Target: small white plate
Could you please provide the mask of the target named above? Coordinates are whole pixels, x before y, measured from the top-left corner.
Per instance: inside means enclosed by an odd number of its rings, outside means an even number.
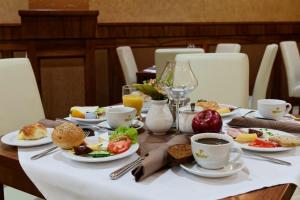
[[[278,152],[287,151],[293,149],[293,147],[275,147],[271,148],[255,147],[247,145],[250,143],[241,143],[235,142],[239,147],[244,149],[253,151],[262,152]],[[274,135],[272,136],[295,136],[289,133],[277,130],[270,129],[266,129]],[[258,139],[267,139],[271,136],[264,132],[263,136]],[[260,128],[259,128],[252,128],[250,129],[261,130]],[[244,132],[248,132],[248,129],[243,129],[241,129],[246,131]],[[263,127],[262,130],[264,129]]]
[[[132,120],[132,124],[136,124],[137,125],[136,129],[138,130],[144,127],[144,123],[142,121],[136,120]],[[104,121],[98,124],[99,126],[106,127],[110,129],[111,128],[108,123],[107,121]]]
[[[222,108],[227,107],[228,108],[237,109],[237,107],[232,105],[226,104],[220,104],[218,105]],[[233,111],[226,113],[221,114],[220,113],[221,117],[225,117],[230,116],[234,114],[235,114],[236,110],[233,110]]]
[[[212,170],[206,169],[199,166],[196,162],[184,164],[181,164],[180,167],[184,169],[186,171],[192,174],[199,176],[211,178],[218,178],[230,176],[235,174],[242,170],[245,166],[241,158],[239,161],[234,163],[230,163],[223,168],[222,169]]]
[[[292,114],[286,114],[286,115],[282,117],[282,118],[278,120],[273,120],[275,121],[279,121],[288,122],[286,121],[293,122],[298,122],[292,118],[291,115]],[[256,111],[252,113],[251,112],[248,116],[247,114],[247,117],[259,118],[263,118],[261,119],[265,118],[257,111]],[[272,120],[274,119],[270,119],[268,120]]]
[[[89,123],[97,124],[101,122],[106,120],[106,116],[105,114],[103,115],[99,118],[95,119],[90,119],[80,118],[72,117],[71,115],[69,116],[71,120],[80,122]],[[117,105],[115,106],[110,106],[104,107],[105,109],[109,107],[123,107],[123,105]]]
[[[22,147],[30,147],[42,145],[47,144],[52,142],[52,138],[51,137],[53,130],[53,128],[47,128],[47,136],[43,138],[35,140],[19,140],[18,138],[19,130],[9,133],[5,135],[1,138],[1,142],[8,145]]]
[[[112,155],[113,156],[95,158],[91,157],[87,157],[76,155],[71,152],[66,150],[62,150],[62,155],[72,160],[80,162],[106,162],[116,160],[123,158],[124,158],[133,154],[138,150],[139,146],[139,144],[132,144],[130,148],[126,151],[120,154]],[[97,143],[98,141],[99,136],[91,136],[93,137],[88,137],[88,140],[86,140],[87,143],[91,143],[93,142]]]
[[[100,122],[105,120],[106,119],[105,116],[99,117],[101,118],[94,119],[90,119],[78,118],[70,116],[70,119],[74,121],[89,123],[100,123]]]

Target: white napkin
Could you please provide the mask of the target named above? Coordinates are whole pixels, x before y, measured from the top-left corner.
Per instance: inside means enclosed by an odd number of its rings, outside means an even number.
[[[192,175],[177,167],[159,172],[140,182],[135,182],[133,176],[129,173],[117,180],[110,180],[109,174],[120,167],[134,160],[138,156],[135,155],[116,161],[104,163],[81,163],[69,160],[62,155],[60,150],[53,154],[34,161],[30,160],[31,156],[52,145],[29,148],[19,148],[18,155],[22,167],[31,180],[48,200],[80,200],[84,199],[95,200],[103,199],[118,200],[152,200],[156,199],[173,200],[180,200],[184,199],[197,200],[200,198],[209,199],[218,199],[240,194],[266,187],[287,183],[294,183],[300,186],[300,148],[295,149],[287,152],[268,154],[267,155],[291,162],[293,166],[286,166],[244,157],[246,168],[237,174],[229,177],[216,179],[205,178]],[[224,123],[231,119],[226,117]]]

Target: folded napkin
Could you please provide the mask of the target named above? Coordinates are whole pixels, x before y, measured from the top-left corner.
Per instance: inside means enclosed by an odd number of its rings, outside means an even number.
[[[43,125],[48,128],[54,128],[59,125],[63,123],[63,122],[52,120],[47,119],[44,119],[40,120],[37,122]]]
[[[167,166],[167,151],[170,146],[177,144],[186,144],[190,142],[189,136],[183,135],[171,135],[159,136],[151,135],[147,132],[140,135],[139,134],[140,153],[141,157],[145,157],[141,164],[136,168],[132,172],[133,176],[134,176],[136,181],[140,181],[156,172],[166,166]]]
[[[234,118],[229,122],[228,123],[229,126],[238,126],[248,128],[246,127],[259,128],[268,128],[283,131],[291,133],[300,133],[300,123],[291,122],[287,122],[268,120],[259,119],[251,118],[241,117],[238,117]]]

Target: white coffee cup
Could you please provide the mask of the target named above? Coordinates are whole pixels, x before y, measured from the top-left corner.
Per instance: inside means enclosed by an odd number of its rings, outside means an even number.
[[[191,143],[193,156],[197,163],[199,165],[204,168],[209,169],[220,169],[224,167],[230,163],[234,163],[238,161],[241,157],[242,153],[241,149],[237,147],[233,147],[233,139],[229,136],[224,134],[214,133],[200,133],[202,134],[197,134],[191,137]],[[210,144],[199,142],[196,141],[200,139],[206,139],[204,138],[220,139],[226,142],[219,144]],[[236,153],[237,155],[232,159],[230,159],[231,152],[232,153]]]
[[[135,108],[127,107],[110,107],[106,108],[106,117],[108,124],[111,128],[116,128],[120,126],[124,126],[129,127],[137,112]]]
[[[289,113],[292,108],[291,104],[286,102],[286,101],[274,99],[261,99],[257,101],[257,107],[260,114],[265,118],[277,120],[280,120],[285,114]]]

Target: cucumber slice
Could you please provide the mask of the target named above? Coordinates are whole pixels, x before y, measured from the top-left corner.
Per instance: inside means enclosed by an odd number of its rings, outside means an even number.
[[[107,151],[95,151],[88,153],[87,156],[96,158],[101,157],[106,157],[112,155]]]

